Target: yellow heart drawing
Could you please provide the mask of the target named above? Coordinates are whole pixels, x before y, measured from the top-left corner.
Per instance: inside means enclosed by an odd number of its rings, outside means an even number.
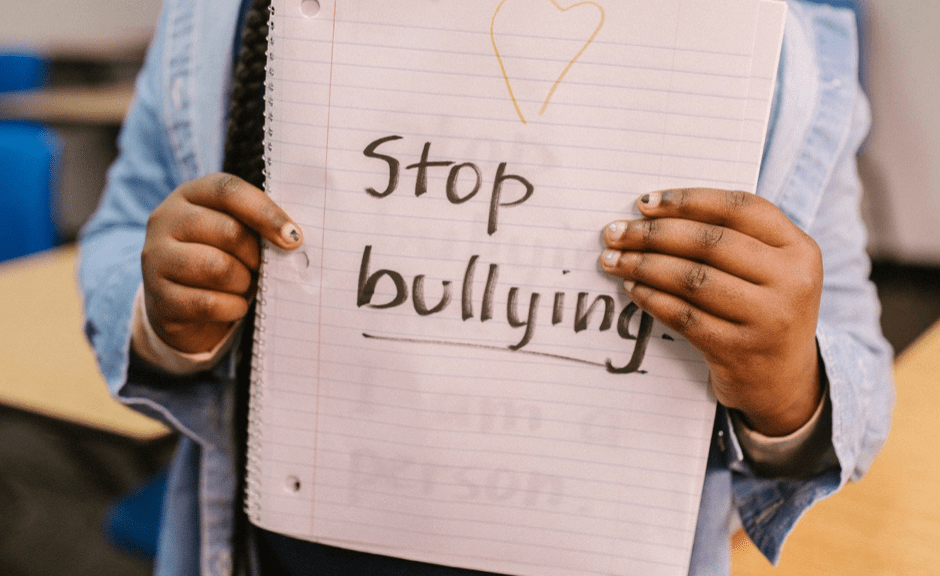
[[[543,114],[547,108],[558,87],[575,63],[595,39],[604,25],[606,17],[606,13],[601,5],[593,1],[582,1],[564,7],[555,0],[542,0],[550,3],[560,12],[565,12],[586,5],[594,6],[600,14],[600,19],[596,28],[577,53],[567,64],[562,73],[558,76],[541,105],[539,115]],[[514,92],[511,81],[497,43],[495,30],[496,20],[504,6],[509,0],[501,0],[492,18],[490,33],[492,46],[495,53],[513,105],[522,123],[527,125],[527,121]]]

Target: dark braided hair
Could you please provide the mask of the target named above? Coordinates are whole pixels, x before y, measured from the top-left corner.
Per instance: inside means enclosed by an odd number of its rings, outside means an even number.
[[[271,0],[254,0],[246,13],[239,54],[233,77],[231,105],[224,150],[223,171],[241,178],[261,189],[264,183],[264,161],[263,157],[265,68],[267,60],[269,8]],[[245,317],[236,382],[237,387],[234,418],[235,474],[237,490],[235,501],[233,533],[233,575],[244,576],[251,573],[250,550],[250,524],[244,509],[247,426],[249,406],[249,390],[254,324],[254,305]]]
[[[224,152],[223,171],[240,177],[257,187],[262,187],[264,180],[263,140],[264,118],[264,88],[268,41],[268,23],[270,0],[254,0],[246,14],[240,52],[234,73],[230,113]]]

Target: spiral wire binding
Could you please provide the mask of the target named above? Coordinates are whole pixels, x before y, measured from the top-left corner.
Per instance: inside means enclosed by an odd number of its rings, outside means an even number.
[[[267,267],[269,263],[269,245],[265,242],[261,242],[261,264],[258,282],[258,290],[252,350],[246,455],[246,475],[244,509],[246,514],[253,523],[258,524],[261,520],[261,460],[264,423],[260,414],[264,396],[265,327],[267,299]],[[274,106],[273,66],[274,24],[275,8],[272,4],[268,9],[268,33],[265,95],[264,133],[270,137],[273,136]],[[272,160],[271,155],[273,149],[269,141],[264,147],[263,158],[263,176],[269,194],[270,190]]]

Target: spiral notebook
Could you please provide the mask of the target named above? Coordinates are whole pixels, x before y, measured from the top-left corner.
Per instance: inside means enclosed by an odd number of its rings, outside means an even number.
[[[598,271],[602,227],[613,219],[634,215],[637,195],[667,187],[705,186],[755,190],[786,15],[786,3],[774,0],[604,0],[569,3],[553,0],[396,0],[273,0],[266,101],[266,189],[304,227],[305,246],[291,254],[264,247],[252,381],[246,502],[251,521],[266,529],[349,549],[499,573],[548,576],[607,574],[684,575],[688,570],[715,410],[703,358],[686,341],[636,308],[614,281]]]

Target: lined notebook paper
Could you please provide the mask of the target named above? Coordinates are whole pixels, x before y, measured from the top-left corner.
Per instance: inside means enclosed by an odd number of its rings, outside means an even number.
[[[266,188],[304,228],[305,245],[292,254],[265,247],[256,336],[249,439],[248,511],[255,524],[295,537],[378,554],[507,574],[557,576],[602,574],[685,575],[688,569],[715,409],[702,356],[683,339],[642,313],[597,266],[604,224],[634,214],[637,195],[668,187],[699,186],[755,190],[787,6],[771,0],[625,0],[570,3],[547,0],[397,0],[273,0],[267,89]]]

